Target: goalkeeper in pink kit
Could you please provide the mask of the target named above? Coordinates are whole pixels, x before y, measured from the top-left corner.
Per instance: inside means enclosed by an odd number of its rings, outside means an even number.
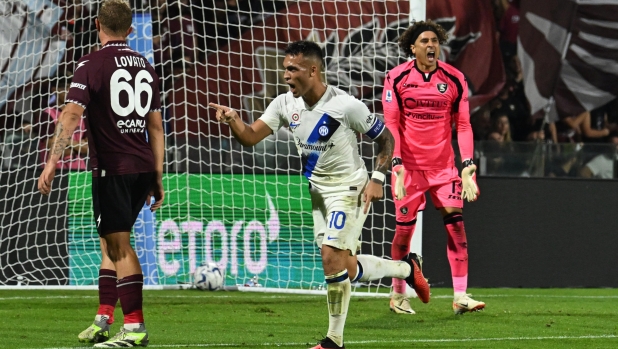
[[[441,44],[446,42],[447,34],[441,26],[429,20],[417,22],[405,31],[399,40],[399,45],[406,55],[414,59],[395,67],[386,74],[382,99],[385,122],[395,139],[392,168],[392,187],[396,210],[396,231],[392,246],[392,258],[397,261],[409,253],[411,238],[415,228],[418,209],[424,209],[426,199],[424,194],[428,190],[435,206],[442,214],[447,234],[447,254],[451,269],[454,291],[453,309],[456,315],[485,308],[485,303],[473,300],[467,292],[468,264],[467,243],[462,214],[463,200],[475,201],[480,193],[475,178],[476,167],[473,162],[473,137],[470,120],[467,83],[464,76],[459,70],[444,62],[438,62]],[[394,278],[393,283],[393,294],[390,305],[392,311],[403,314],[414,314],[405,291],[406,283]],[[454,153],[451,144],[453,123],[456,127],[463,168],[460,176],[454,162]]]

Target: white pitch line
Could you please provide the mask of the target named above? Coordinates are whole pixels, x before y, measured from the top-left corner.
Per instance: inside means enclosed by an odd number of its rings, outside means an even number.
[[[477,294],[476,294],[480,298],[515,298],[519,297],[528,298],[563,298],[567,299],[571,298],[584,299],[618,299],[618,295],[614,296],[607,295],[603,296],[564,295],[532,295],[528,294],[516,295]],[[216,295],[206,292],[203,296],[193,292],[189,294],[175,295],[163,295],[149,294],[145,296],[148,298],[231,298],[235,295],[223,294],[216,294]],[[0,297],[0,301],[24,300],[47,299],[73,299],[80,298],[85,299],[98,298],[98,296],[89,296],[85,295],[81,296],[60,296],[26,296]],[[289,298],[311,298],[322,297],[322,295],[263,295],[255,294],[252,298],[272,299]],[[430,297],[433,299],[449,299],[453,297],[450,295],[438,295]]]
[[[500,341],[527,341],[550,340],[571,340],[594,339],[613,339],[618,338],[618,335],[613,335],[595,335],[573,336],[551,336],[529,337],[512,337],[490,338],[460,338],[438,339],[419,339],[381,340],[345,341],[349,344],[373,344],[406,343],[440,343],[463,342],[477,342]],[[236,346],[240,347],[263,346],[299,346],[306,345],[306,342],[291,342],[287,343],[263,343],[259,344],[221,343],[218,344],[214,343],[210,344],[206,343],[200,344],[182,344],[160,345],[149,345],[150,348],[179,348],[196,347],[200,348],[217,347],[231,347]],[[50,347],[45,349],[85,349],[93,347]],[[29,349],[37,349],[35,348],[26,348]]]

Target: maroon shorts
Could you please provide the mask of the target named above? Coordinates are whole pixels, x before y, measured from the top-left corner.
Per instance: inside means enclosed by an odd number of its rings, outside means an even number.
[[[437,209],[447,207],[463,208],[463,202],[461,197],[462,185],[458,170],[456,167],[440,170],[406,170],[404,182],[406,190],[406,196],[401,200],[394,200],[396,209],[396,220],[399,222],[409,222],[415,219],[418,211],[424,209],[426,203],[425,192],[429,191],[434,205]],[[394,192],[395,174],[392,175],[391,188],[395,197]]]
[[[154,172],[98,177],[92,177],[92,194],[95,223],[100,236],[111,233],[118,232],[131,232],[137,218],[141,210],[145,203],[146,198],[151,188],[155,176]]]

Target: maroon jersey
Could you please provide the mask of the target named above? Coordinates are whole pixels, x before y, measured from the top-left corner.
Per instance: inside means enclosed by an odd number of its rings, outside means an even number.
[[[78,61],[66,100],[67,103],[75,103],[85,108],[87,136],[89,144],[90,166],[94,176],[117,175],[155,171],[154,156],[146,137],[146,120],[149,112],[161,110],[160,96],[158,86],[158,77],[152,67],[145,58],[133,50],[123,41],[110,41],[99,50],[83,57]]]

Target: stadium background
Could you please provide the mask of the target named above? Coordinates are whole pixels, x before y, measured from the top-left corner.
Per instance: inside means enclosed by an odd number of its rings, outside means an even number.
[[[278,134],[250,152],[230,141],[227,129],[217,126],[206,107],[210,100],[240,109],[247,121],[255,120],[271,98],[285,90],[277,71],[282,49],[291,40],[310,38],[320,41],[327,54],[326,81],[348,90],[380,114],[381,81],[386,70],[402,60],[393,41],[409,23],[409,1],[363,2],[274,2],[270,12],[263,11],[248,24],[228,25],[228,32],[203,33],[204,46],[189,44],[182,21],[179,30],[155,15],[152,29],[165,39],[164,23],[170,35],[146,57],[162,71],[162,88],[166,101],[168,202],[152,223],[145,222],[142,235],[136,234],[136,245],[142,244],[148,283],[172,285],[190,281],[190,271],[203,260],[215,259],[226,269],[227,285],[243,284],[256,274],[264,286],[286,288],[314,288],[323,283],[318,255],[313,243],[307,198],[294,147],[284,134]],[[617,287],[601,265],[614,265],[612,224],[608,220],[617,203],[612,193],[616,181],[521,179],[523,171],[533,177],[546,177],[548,165],[553,154],[568,155],[579,147],[578,157],[615,152],[610,146],[562,144],[550,148],[547,143],[523,142],[497,149],[481,140],[476,144],[483,194],[479,202],[465,207],[470,236],[472,268],[485,270],[481,279],[471,275],[470,285],[486,287]],[[4,168],[4,159],[15,160],[4,141],[0,193],[0,285],[94,285],[98,246],[90,212],[87,173],[61,171],[54,194],[48,201],[35,192],[39,165],[37,150],[30,151],[24,163]],[[531,116],[547,122],[606,104],[618,94],[615,83],[617,51],[610,45],[618,36],[610,24],[603,34],[607,41],[599,40],[600,51],[586,42],[586,30],[598,35],[590,20],[615,24],[611,4],[547,1],[537,7],[525,0],[521,2],[520,49]],[[70,73],[77,49],[74,36],[61,27],[76,6],[72,1],[8,1],[2,6],[3,15],[12,19],[26,13],[27,20],[2,22],[3,32],[20,32],[15,43],[4,37],[0,108],[4,135],[15,125],[12,119],[43,108],[58,73]],[[453,3],[445,0],[428,2],[426,15],[444,25],[453,35],[442,58],[458,66],[467,76],[474,92],[470,99],[473,110],[482,110],[501,92],[508,79],[491,1],[470,0]],[[387,200],[375,206],[363,232],[364,252],[388,256],[394,227],[392,200],[387,186]],[[443,239],[432,237],[443,232],[430,205],[424,227],[427,274],[443,286],[449,286]],[[491,156],[522,160],[493,174],[482,164]],[[573,40],[553,36],[552,24],[571,29]],[[372,145],[364,141],[360,148],[371,169]],[[142,10],[159,13],[160,6],[140,1]],[[581,59],[580,47],[603,61]],[[584,254],[571,263],[553,264],[556,260]],[[522,277],[531,267],[538,271],[538,278]],[[168,54],[162,45],[181,49]],[[585,96],[572,86],[586,86]],[[271,221],[274,206],[278,222]],[[81,37],[88,47],[97,45]]]

